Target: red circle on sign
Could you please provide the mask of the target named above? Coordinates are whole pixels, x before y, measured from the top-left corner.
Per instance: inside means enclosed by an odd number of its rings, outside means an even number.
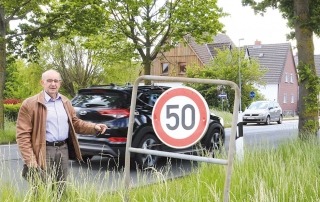
[[[154,106],[152,114],[152,121],[155,132],[158,137],[162,142],[171,147],[176,148],[186,148],[191,146],[198,142],[202,138],[206,131],[209,123],[210,115],[208,106],[205,100],[200,93],[193,89],[188,87],[178,87],[176,88],[172,88],[164,92],[157,100]],[[169,100],[177,96],[183,96],[188,98],[192,100],[196,104],[195,108],[200,115],[199,123],[195,123],[196,128],[192,134],[187,137],[183,138],[175,138],[170,135],[162,128],[161,121],[161,111],[166,105]],[[178,106],[181,103],[177,103]]]

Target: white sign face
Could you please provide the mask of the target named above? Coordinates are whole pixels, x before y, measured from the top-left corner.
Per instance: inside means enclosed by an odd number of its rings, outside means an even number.
[[[202,138],[206,131],[210,120],[210,113],[209,108],[205,100],[200,93],[193,89],[188,87],[178,87],[176,88],[172,88],[163,93],[157,100],[154,106],[152,114],[152,121],[155,132],[160,140],[167,145],[174,148],[186,148],[191,146],[198,142]]]

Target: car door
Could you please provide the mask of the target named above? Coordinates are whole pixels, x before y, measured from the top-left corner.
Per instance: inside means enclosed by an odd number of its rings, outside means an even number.
[[[268,106],[271,121],[274,121],[276,116],[276,110],[273,102],[270,102],[269,104],[269,108]]]
[[[279,120],[279,118],[281,115],[281,110],[282,112],[280,105],[277,103],[274,104],[275,108],[275,119],[278,120]]]

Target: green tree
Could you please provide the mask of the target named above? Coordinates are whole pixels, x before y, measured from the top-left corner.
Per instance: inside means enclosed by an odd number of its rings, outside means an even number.
[[[32,34],[39,31],[44,27],[54,27],[53,24],[59,19],[63,19],[63,16],[56,16],[46,21],[46,23],[42,23],[46,14],[45,5],[49,4],[50,0],[1,0],[0,3],[0,130],[4,130],[4,109],[3,105],[5,78],[6,67],[8,59],[7,56],[21,54],[23,47],[20,42],[27,38],[23,37],[27,34]],[[15,22],[20,22],[19,26],[12,29],[9,25]],[[30,45],[27,49],[33,49]],[[36,39],[39,40],[40,38]]]
[[[124,61],[113,65],[105,67],[105,75],[106,75],[105,79],[105,83],[113,83],[118,85],[131,84],[134,82],[141,72],[141,65],[140,61],[136,62],[132,61]]]
[[[105,44],[105,41],[99,40],[101,36],[96,36],[92,37],[75,37],[71,39],[60,38],[59,40],[51,40],[47,39],[42,42],[39,47],[39,58],[38,63],[42,66],[44,70],[53,68],[60,72],[63,82],[61,91],[68,96],[72,97],[76,94],[78,89],[94,85],[113,83],[118,84],[123,84],[134,81],[138,74],[138,69],[136,64],[132,60],[132,53],[128,53],[125,49],[122,53],[111,47],[116,44]],[[122,46],[122,43],[118,42],[118,46]]]
[[[178,42],[182,40],[183,36],[189,34],[193,36],[197,42],[205,42],[212,41],[213,36],[224,27],[219,21],[219,18],[225,14],[222,11],[217,5],[217,0],[178,0],[174,1],[170,0],[159,1],[155,0],[142,0],[138,1],[116,0],[108,0],[106,9],[110,11],[112,17],[108,20],[113,24],[116,33],[124,35],[131,42],[141,58],[144,69],[144,74],[149,76],[151,69],[151,64],[159,52],[173,47]]]
[[[39,57],[38,46],[45,38],[56,39],[63,37],[73,40],[74,37],[81,36],[91,37],[98,34],[105,33],[114,33],[109,35],[109,41],[111,40],[117,44],[125,38],[117,35],[112,27],[112,23],[106,24],[109,15],[107,10],[105,9],[104,2],[99,0],[91,1],[73,1],[37,0],[1,0],[0,5],[0,129],[3,129],[3,123],[4,119],[3,112],[3,98],[5,78],[6,61],[8,53],[13,53],[14,56],[25,57],[36,62]],[[13,30],[9,25],[12,22],[17,22]],[[127,54],[121,54],[121,56],[127,55],[132,50],[126,46]]]
[[[270,7],[279,10],[282,14],[282,16],[288,20],[288,26],[294,30],[287,36],[290,38],[295,38],[297,43],[298,57],[299,92],[299,101],[298,105],[299,109],[299,136],[301,139],[316,135],[319,129],[318,106],[318,97],[320,90],[320,78],[317,76],[314,59],[314,51],[313,34],[320,35],[320,17],[319,13],[320,9],[320,0],[315,0],[311,1],[305,0],[265,0],[261,1],[247,0],[242,0],[243,4],[251,6],[255,11],[255,12],[263,14],[269,6]]]
[[[38,64],[32,63],[26,63],[24,60],[20,59],[13,62],[15,63],[10,63],[7,68],[7,72],[10,72],[10,75],[7,76],[6,87],[4,92],[6,98],[15,98],[24,99],[28,97],[41,91],[42,88],[40,84],[40,80],[43,69]]]
[[[95,54],[93,56],[94,61],[98,62],[104,69],[104,76],[103,74],[105,84],[112,83],[122,85],[126,83],[130,83],[134,82],[137,77],[141,74],[141,62],[137,53],[135,53],[135,50],[131,43],[127,42],[123,35],[115,35],[111,36],[107,33],[102,34],[93,36],[88,38],[83,45],[84,48],[90,49],[95,51]]]
[[[57,7],[47,19],[53,18],[60,13],[65,16],[65,20],[56,31],[65,37],[70,36],[91,36],[92,34],[103,33],[107,35],[113,42],[124,40],[129,43],[125,46],[119,46],[117,50],[132,48],[137,52],[144,68],[143,74],[150,75],[151,64],[159,52],[173,47],[176,43],[181,41],[185,35],[190,34],[195,38],[197,42],[205,42],[212,41],[213,36],[217,34],[217,32],[222,30],[223,26],[218,19],[225,14],[222,11],[217,5],[217,0],[179,0],[175,1],[169,0],[160,1],[154,0],[141,0],[137,1],[117,0],[113,0],[101,1],[103,0],[87,1],[70,0],[68,1],[61,1]]]
[[[38,62],[42,66],[46,69],[55,69],[60,72],[62,78],[63,84],[62,90],[67,96],[72,97],[76,94],[77,89],[85,87],[103,82],[103,67],[99,63],[94,61],[93,58],[95,51],[89,49],[85,49],[81,44],[83,43],[82,39],[78,37],[77,39],[74,39],[68,43],[62,38],[59,40],[51,41],[53,40],[46,40],[42,42],[39,48],[39,52],[40,58]]]
[[[231,50],[227,49],[224,50],[216,49],[217,53],[216,57],[205,67],[199,67],[191,66],[187,67],[187,76],[194,78],[204,78],[215,79],[228,80],[239,84],[239,77],[238,73],[239,63],[239,57],[244,58],[244,52],[240,51],[240,56],[238,50],[234,49]],[[263,97],[254,86],[257,84],[262,85],[266,84],[261,80],[267,69],[261,69],[259,63],[253,59],[243,59],[240,64],[241,78],[241,85],[242,91],[241,95],[242,103],[242,110],[251,103],[252,100],[248,96],[251,91],[257,92],[257,100]],[[234,91],[228,86],[218,86],[206,84],[191,84],[191,86],[201,92],[208,104],[212,107],[218,107],[226,109],[231,112],[233,111],[234,95]],[[217,96],[220,94],[226,94],[228,100],[224,100],[224,104],[222,107],[222,100]]]

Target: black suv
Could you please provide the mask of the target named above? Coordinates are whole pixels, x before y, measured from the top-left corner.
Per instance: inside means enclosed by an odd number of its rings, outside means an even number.
[[[102,155],[117,158],[122,161],[125,155],[131,98],[132,90],[132,86],[124,86],[106,85],[104,86],[94,86],[79,90],[77,95],[72,99],[72,103],[76,111],[78,117],[84,120],[96,123],[105,123],[109,128],[104,134],[96,135],[78,134],[78,139],[84,160],[90,159],[96,155]],[[173,149],[163,144],[157,137],[153,129],[151,120],[153,107],[158,97],[165,91],[171,87],[148,85],[147,86],[138,86],[132,142],[132,147],[139,148],[154,149],[163,151],[167,151],[183,153],[189,153],[201,150],[204,152],[204,150],[212,152],[217,149],[220,149],[225,140],[225,133],[221,117],[210,114],[210,123],[207,131],[196,147],[185,149]],[[157,163],[158,157],[153,155],[132,153],[132,160],[141,167],[148,167],[153,166]]]

